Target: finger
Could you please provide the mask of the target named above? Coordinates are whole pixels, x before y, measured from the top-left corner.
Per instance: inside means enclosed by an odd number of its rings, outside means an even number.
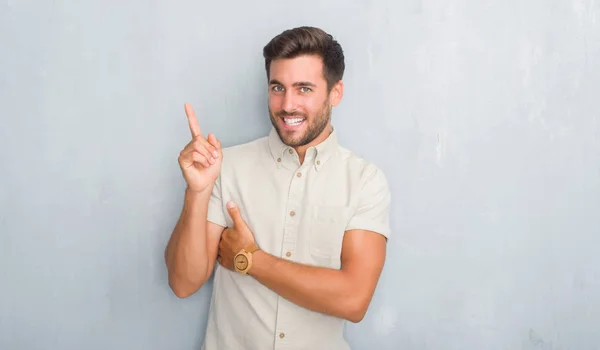
[[[208,137],[208,141],[214,148],[213,155],[215,155],[215,157],[218,157],[219,153],[222,149],[220,141],[213,135],[215,134],[210,133]]]
[[[229,201],[227,204],[227,208],[230,215],[233,221],[235,227],[239,227],[238,228],[247,226],[246,225],[246,224],[242,218],[240,213],[239,208],[233,201]]]
[[[215,142],[216,138],[213,133],[209,133],[207,141],[205,147],[209,150],[211,154],[214,158],[218,158],[219,154],[220,148],[218,148]]]
[[[222,146],[220,141],[214,134],[212,135],[214,138],[214,143],[213,143],[215,146],[216,147],[220,150],[222,150]]]
[[[178,161],[182,168],[186,168],[192,166],[194,163],[194,161],[191,153],[186,153],[188,154],[180,154],[178,158]]]
[[[195,138],[201,136],[201,132],[196,115],[191,105],[187,103],[183,106],[185,106],[185,110],[188,120],[189,127],[193,138]]]
[[[181,154],[185,154],[190,153],[193,151],[198,151],[199,153],[203,153],[203,149],[205,149],[204,145],[203,144],[202,139],[198,138],[193,140],[187,144],[181,152]]]
[[[193,161],[196,163],[200,163],[203,167],[207,168],[210,167],[211,164],[207,158],[203,155],[197,152],[193,152],[191,153]]]
[[[206,159],[212,164],[216,163],[214,158],[215,158],[211,151],[212,146],[208,145],[208,142],[199,139],[195,142],[194,147],[194,151],[195,151],[201,154],[206,157]]]
[[[206,157],[210,164],[214,164],[216,162],[213,155],[211,155],[210,151],[204,147],[204,142],[200,140],[202,139],[198,139],[190,143],[181,151],[180,155],[184,155],[184,156],[190,153],[196,152],[201,154]]]
[[[180,154],[179,160],[180,164],[185,168],[192,166],[197,163],[198,163],[207,168],[211,165],[210,164],[207,160],[206,157],[201,154],[197,152],[188,152],[188,153],[181,155]]]
[[[218,153],[217,153],[215,148],[207,141],[201,138],[194,140],[194,149],[198,152],[204,155],[207,159],[216,158],[218,157]]]

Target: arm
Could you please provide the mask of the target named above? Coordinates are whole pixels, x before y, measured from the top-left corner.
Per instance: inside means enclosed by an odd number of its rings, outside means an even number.
[[[178,297],[183,298],[190,296],[200,289],[209,278],[213,270],[217,254],[219,238],[224,228],[207,220],[208,209],[211,192],[210,188],[202,192],[186,191],[182,212],[165,250],[165,259],[168,271],[169,286]]]
[[[359,197],[357,209],[347,226],[342,243],[341,262],[341,270],[309,266],[298,264],[269,255],[262,251],[256,251],[249,274],[255,277],[258,281],[288,300],[311,310],[343,318],[353,322],[360,322],[366,313],[383,268],[386,254],[386,242],[390,234],[389,225],[389,215],[390,193],[387,180],[383,172],[373,166],[366,168],[363,174],[364,180]]]
[[[202,135],[197,118],[191,106],[186,103],[185,108],[192,139],[180,153],[178,161],[187,184],[182,212],[165,250],[165,260],[168,271],[168,279],[170,287],[178,297],[183,298],[193,294],[207,281],[211,274],[217,253],[219,239],[224,227],[208,222],[209,208],[211,204],[211,198],[215,198],[212,206],[218,206],[218,181],[223,157],[221,144],[212,133],[206,138]]]
[[[346,227],[342,243],[341,270],[300,264],[278,258],[260,250],[253,253],[252,266],[247,273],[259,282],[293,303],[314,311],[346,319],[352,322],[360,322],[364,316],[372,298],[385,261],[387,239],[390,235],[389,224],[389,211],[390,195],[386,179],[382,172],[372,167],[369,172],[364,172],[365,182],[362,187],[356,211]],[[240,215],[239,208],[231,202],[226,206],[234,224],[224,230],[220,243],[218,259],[222,266],[234,271],[234,254],[254,242],[254,235]]]
[[[340,270],[304,265],[278,258],[263,251],[257,251],[253,257],[253,265],[249,272],[255,279],[281,296],[296,304],[311,310],[346,319],[352,322],[360,322],[364,316],[370,303],[384,264],[386,251],[386,240],[384,236],[370,231],[362,230],[350,230],[345,233],[343,241]]]

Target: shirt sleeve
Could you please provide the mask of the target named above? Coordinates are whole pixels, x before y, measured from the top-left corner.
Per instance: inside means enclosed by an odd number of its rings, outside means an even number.
[[[384,173],[373,165],[368,171],[366,176],[366,180],[359,195],[357,207],[345,230],[358,229],[373,231],[378,233],[389,239],[391,232],[389,222],[389,216],[391,196],[387,179]]]
[[[210,198],[208,207],[207,220],[223,227],[227,227],[226,219],[222,197],[221,184],[221,177],[219,176],[215,182]]]

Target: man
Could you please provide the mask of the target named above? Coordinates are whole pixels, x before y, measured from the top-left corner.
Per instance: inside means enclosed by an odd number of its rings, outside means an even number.
[[[317,28],[303,27],[283,32],[266,45],[263,51],[268,84],[268,105],[273,128],[268,136],[249,143],[223,149],[213,133],[204,138],[191,106],[185,105],[193,140],[180,152],[179,163],[188,185],[181,215],[165,251],[170,287],[179,298],[194,294],[215,273],[213,291],[203,350],[276,349],[350,349],[343,336],[344,321],[359,322],[366,313],[384,264],[389,226],[390,194],[385,176],[378,168],[338,145],[336,133],[331,124],[331,109],[340,103],[343,93],[344,56],[340,45],[328,34]]]

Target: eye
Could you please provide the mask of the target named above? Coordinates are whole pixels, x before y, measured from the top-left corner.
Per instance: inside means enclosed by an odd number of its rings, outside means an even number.
[[[276,85],[272,87],[272,90],[275,92],[282,92],[284,90],[282,86],[278,85]]]
[[[312,91],[312,89],[308,87],[301,87],[300,90],[302,93],[307,93]]]

